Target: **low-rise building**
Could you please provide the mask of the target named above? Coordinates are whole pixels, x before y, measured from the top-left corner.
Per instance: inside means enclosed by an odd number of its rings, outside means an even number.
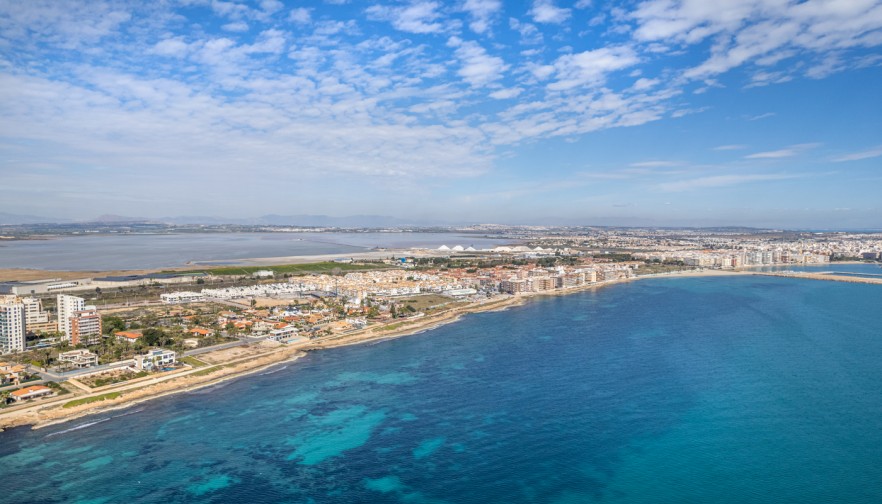
[[[98,355],[87,350],[80,350],[76,350],[60,353],[58,357],[58,361],[69,363],[78,368],[85,368],[99,365],[98,364]]]
[[[135,356],[134,359],[136,369],[150,371],[172,366],[176,363],[176,352],[164,349],[154,349],[145,354]]]
[[[142,337],[142,334],[140,333],[125,331],[117,332],[114,335],[118,341],[125,341],[131,343],[135,343],[138,339]]]
[[[11,383],[16,384],[20,383],[21,376],[25,371],[24,366],[14,363],[0,362],[0,383],[5,384]]]
[[[20,401],[42,397],[48,396],[54,393],[52,389],[48,387],[40,385],[34,385],[11,392],[10,395],[15,401]]]
[[[292,325],[289,325],[284,327],[275,329],[269,332],[267,339],[280,342],[282,343],[286,343],[293,339],[298,337],[298,331],[296,327]]]
[[[178,304],[196,302],[202,302],[205,300],[205,296],[201,293],[186,291],[165,293],[160,295],[161,301],[166,304]]]

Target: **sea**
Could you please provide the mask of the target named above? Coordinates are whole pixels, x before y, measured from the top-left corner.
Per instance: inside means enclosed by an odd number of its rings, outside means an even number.
[[[663,503],[882,503],[882,287],[790,278],[746,277],[649,278],[558,297],[540,297],[507,311],[470,314],[458,322],[408,337],[316,352],[255,375],[38,430],[16,428],[0,434],[0,503]]]
[[[242,264],[244,259],[309,255],[324,255],[339,254],[342,258],[351,253],[367,252],[374,248],[437,248],[443,245],[482,248],[489,248],[514,242],[478,235],[465,235],[454,233],[425,233],[379,232],[349,233],[328,232],[324,233],[203,233],[98,235],[64,236],[51,239],[0,241],[0,268],[26,268],[67,271],[94,270],[150,269],[205,264]]]

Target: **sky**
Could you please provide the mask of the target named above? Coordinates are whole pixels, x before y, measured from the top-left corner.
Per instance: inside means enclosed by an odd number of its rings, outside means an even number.
[[[882,228],[882,0],[665,0],[605,1],[397,0],[254,1],[0,0],[0,212],[82,220],[105,214],[153,218],[186,215],[253,217],[263,215],[387,215],[418,222],[692,226],[734,225],[801,228]]]

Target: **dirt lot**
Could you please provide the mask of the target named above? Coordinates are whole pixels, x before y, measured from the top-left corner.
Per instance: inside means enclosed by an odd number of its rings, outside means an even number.
[[[275,342],[261,342],[261,344],[236,347],[220,350],[198,355],[197,358],[210,364],[218,364],[267,352],[271,346],[278,346],[279,344]]]

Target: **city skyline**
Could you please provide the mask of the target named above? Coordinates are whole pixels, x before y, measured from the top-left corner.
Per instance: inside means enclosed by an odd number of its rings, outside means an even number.
[[[882,3],[877,1],[813,2],[727,0],[723,2],[645,0],[612,6],[589,2],[469,0],[454,2],[263,2],[187,1],[148,6],[138,2],[0,3],[0,89],[3,213],[77,219],[113,214],[151,218],[179,215],[205,215],[229,218],[265,215],[387,215],[418,222],[477,222],[609,225],[734,225],[799,228],[880,228],[882,213],[877,194],[882,187],[879,84],[882,80]]]

